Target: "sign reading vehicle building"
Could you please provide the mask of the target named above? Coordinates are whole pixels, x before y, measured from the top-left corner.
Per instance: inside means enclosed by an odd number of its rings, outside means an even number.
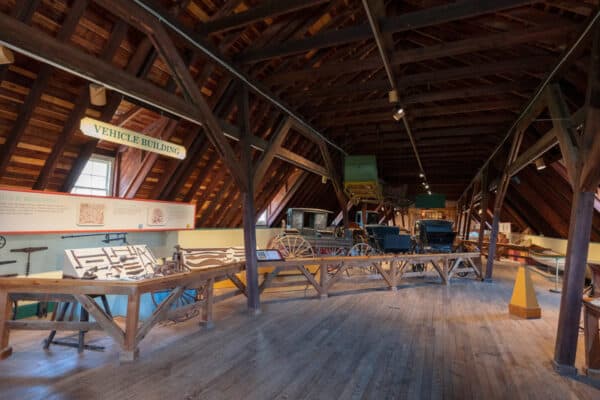
[[[80,125],[80,129],[85,135],[99,139],[140,149],[179,159],[185,159],[186,155],[186,151],[185,147],[166,141],[155,138],[113,125],[87,117],[81,120]]]

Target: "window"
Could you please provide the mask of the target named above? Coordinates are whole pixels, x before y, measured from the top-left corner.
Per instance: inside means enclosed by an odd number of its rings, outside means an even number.
[[[105,196],[110,196],[112,193],[111,180],[113,159],[106,157],[97,156],[95,155],[90,158],[80,175],[71,192],[77,194]]]
[[[259,217],[257,221],[256,225],[262,226],[266,226],[267,224],[267,210],[265,210]]]

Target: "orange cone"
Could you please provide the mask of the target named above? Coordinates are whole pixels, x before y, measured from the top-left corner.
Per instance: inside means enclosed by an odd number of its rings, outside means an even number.
[[[524,265],[519,266],[511,300],[509,304],[509,313],[522,318],[531,319],[541,318],[541,309],[539,306],[533,286],[529,270]]]

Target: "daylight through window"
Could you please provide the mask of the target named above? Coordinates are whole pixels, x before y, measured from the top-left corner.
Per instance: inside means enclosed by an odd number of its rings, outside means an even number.
[[[113,160],[109,158],[97,156],[93,156],[89,160],[84,168],[72,190],[72,193],[79,194],[105,196],[111,196],[112,192],[111,183],[112,168]]]

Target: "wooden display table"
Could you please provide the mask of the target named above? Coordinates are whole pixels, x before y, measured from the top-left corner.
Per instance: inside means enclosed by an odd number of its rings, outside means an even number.
[[[202,307],[203,323],[210,326],[212,322],[213,288],[215,280],[227,279],[228,274],[234,274],[243,270],[245,264],[241,262],[213,268],[169,275],[170,276],[133,281],[58,279],[24,278],[0,278],[0,360],[10,356],[12,349],[9,345],[10,329],[40,330],[68,330],[72,331],[91,330],[104,330],[121,347],[120,360],[125,361],[134,360],[138,354],[138,345],[158,322],[167,318],[172,304],[188,289],[202,289],[202,300],[190,305],[190,307]],[[11,320],[12,310],[12,301],[20,298],[35,299],[42,301],[75,301],[81,304],[95,320],[90,322],[50,321],[46,320]],[[125,295],[128,299],[124,331],[95,301],[93,295]],[[168,289],[170,292],[157,307],[151,316],[140,323],[139,316],[140,298],[142,294]]]
[[[391,290],[395,290],[402,278],[417,275],[422,275],[422,273],[407,272],[407,267],[415,265],[431,265],[441,278],[443,284],[447,284],[462,262],[466,263],[475,273],[481,279],[481,272],[472,259],[480,258],[480,252],[466,252],[458,253],[400,254],[396,255],[392,254],[368,256],[341,256],[310,258],[299,258],[282,261],[259,261],[259,267],[270,267],[274,269],[266,275],[260,286],[261,291],[270,286],[273,278],[283,271],[288,270],[298,270],[314,288],[322,298],[327,297],[331,288],[340,281],[347,269],[352,267],[365,268],[371,268],[380,275]],[[308,269],[314,266],[319,266],[318,279]],[[235,283],[241,291],[245,293],[245,288],[241,282]]]

